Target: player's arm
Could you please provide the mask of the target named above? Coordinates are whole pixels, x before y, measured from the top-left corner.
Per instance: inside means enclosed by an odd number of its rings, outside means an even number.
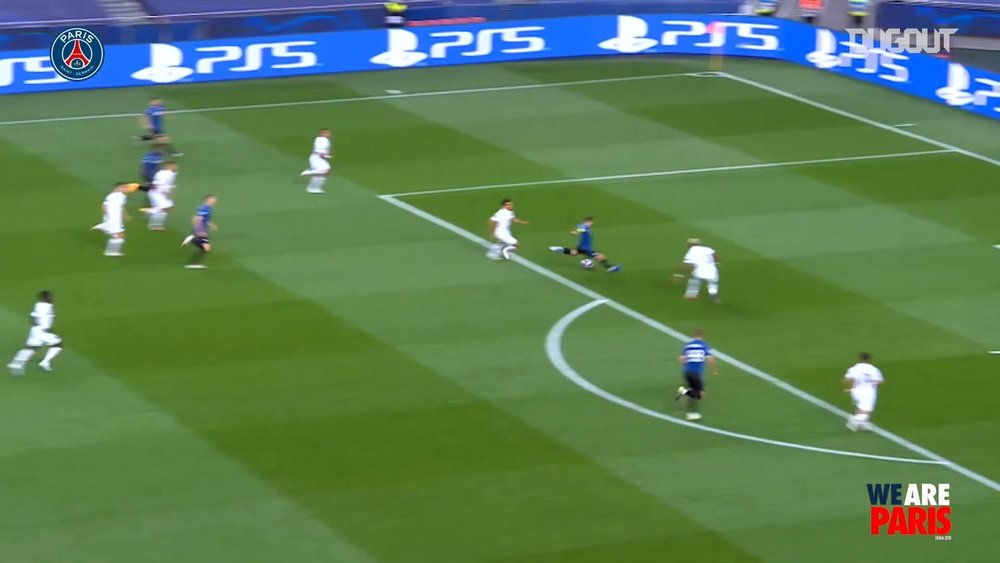
[[[152,124],[147,114],[143,113],[139,115],[139,121],[142,128],[147,131],[152,131]]]
[[[495,233],[497,222],[495,219],[492,218],[488,220],[488,236],[491,238],[495,238]]]
[[[707,361],[711,369],[712,375],[718,376],[719,372],[716,360],[713,355],[707,355]]]
[[[524,220],[518,219],[520,218],[515,217],[513,220],[513,222],[517,224],[521,224],[525,225],[529,224],[529,222]]]
[[[678,363],[682,364],[682,365],[686,364],[687,360],[685,355],[682,354],[678,356]]]

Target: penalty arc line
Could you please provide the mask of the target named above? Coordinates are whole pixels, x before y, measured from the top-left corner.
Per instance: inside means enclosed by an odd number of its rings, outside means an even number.
[[[389,194],[389,197],[402,197],[474,191],[555,185],[651,178],[693,174],[776,168],[872,160],[888,159],[954,153],[952,149],[933,149],[933,150],[824,158],[794,161],[755,163],[710,167],[621,174],[575,178],[493,184],[447,188]]]
[[[608,302],[604,300],[596,300],[581,306],[566,315],[553,325],[546,337],[545,346],[547,356],[555,368],[565,377],[573,383],[588,392],[600,398],[640,414],[689,428],[738,439],[775,446],[819,453],[884,461],[936,465],[943,465],[942,460],[907,458],[833,449],[765,438],[726,430],[694,423],[639,405],[612,393],[594,384],[582,376],[568,363],[562,350],[562,343],[565,332],[571,324],[588,312]]]
[[[625,82],[680,77],[699,77],[700,73],[666,73],[658,74],[544,83],[536,83],[474,88],[406,93],[295,101],[184,109],[168,111],[166,115],[176,115],[262,109],[336,104],[358,102],[459,95],[553,88],[570,86]],[[137,113],[120,113],[116,114],[101,114],[0,121],[0,126],[21,125],[125,118],[135,118]]]
[[[607,306],[682,342],[688,340],[686,335],[652,318],[602,295],[584,286],[520,256],[514,255],[512,261],[534,272],[593,300],[605,300]],[[851,414],[780,379],[733,357],[716,350],[715,354],[716,358],[748,374],[778,387],[795,396],[844,419]],[[939,461],[944,466],[999,493],[1000,483],[958,464],[915,443],[875,425],[871,430],[882,437],[931,460]],[[379,195],[380,199],[404,211],[449,231],[484,248],[491,246],[488,241],[456,225],[401,200],[388,195]]]

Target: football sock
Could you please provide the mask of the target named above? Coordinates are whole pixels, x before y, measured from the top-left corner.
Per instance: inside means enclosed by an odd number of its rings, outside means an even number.
[[[153,211],[149,213],[149,224],[148,222],[150,228],[161,228],[164,226],[167,215],[167,213],[163,211]]]
[[[612,265],[607,259],[601,260],[601,262],[603,267],[607,269],[613,267],[613,263]]]
[[[707,284],[708,292],[709,296],[714,299],[718,297],[719,290],[717,282],[708,282]]]
[[[109,238],[106,247],[105,252],[110,253],[120,252],[121,248],[124,243],[124,239],[120,238],[112,237],[114,238]]]
[[[561,252],[567,255],[571,255],[572,253],[572,249],[563,247],[561,250]]]
[[[323,176],[316,175],[311,177],[307,189],[310,191],[317,191],[321,189],[325,181],[325,177]]]
[[[701,280],[692,276],[688,281],[687,288],[685,295],[687,297],[695,297],[699,294],[700,290]]]
[[[15,356],[11,363],[14,365],[22,366],[28,362],[32,357],[35,353],[35,350],[31,348],[24,348],[19,351]]]
[[[699,401],[694,397],[689,396],[687,403],[687,412],[695,412],[693,413],[699,412]]]
[[[206,254],[205,250],[198,249],[193,255],[189,263],[193,265],[202,263]]]
[[[152,134],[146,134],[141,136],[140,135],[140,139],[144,141],[151,141],[156,136]]]
[[[51,347],[47,350],[45,355],[40,363],[43,364],[49,364],[62,350],[62,346],[54,346],[56,347]]]

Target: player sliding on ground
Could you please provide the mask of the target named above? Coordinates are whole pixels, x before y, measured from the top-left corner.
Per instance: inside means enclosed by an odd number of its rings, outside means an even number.
[[[323,188],[331,169],[330,161],[333,157],[332,152],[332,144],[330,138],[330,129],[324,128],[319,130],[318,135],[314,140],[313,150],[309,158],[309,168],[302,172],[300,176],[311,176],[306,189],[306,193],[317,194],[326,193]]]
[[[719,375],[715,359],[708,343],[703,340],[704,332],[702,328],[696,328],[693,333],[693,338],[684,345],[678,360],[683,367],[683,376],[686,384],[679,387],[675,400],[688,396],[686,419],[690,421],[696,421],[702,418],[698,404],[705,394],[705,387],[703,379],[705,363],[711,367],[712,375]]]
[[[492,260],[511,259],[511,253],[519,247],[519,241],[512,236],[511,227],[513,223],[525,225],[529,223],[517,218],[514,212],[514,203],[509,199],[502,199],[501,208],[492,215],[489,220],[489,228],[492,238],[496,241],[488,250],[486,257]]]
[[[593,268],[593,260],[598,261],[607,271],[611,273],[620,271],[621,267],[610,263],[602,253],[594,250],[591,230],[593,225],[594,217],[587,217],[570,233],[579,237],[576,248],[557,246],[550,246],[548,250],[572,256],[584,255],[586,258],[583,263],[585,268]]]
[[[681,279],[685,277],[684,271],[689,269],[690,273],[684,298],[688,300],[696,299],[699,295],[702,282],[706,283],[709,296],[714,302],[719,302],[719,282],[718,257],[713,249],[705,245],[697,237],[686,240],[689,247],[679,271],[673,275],[675,279]]]
[[[878,386],[884,382],[883,373],[871,363],[871,355],[863,352],[859,354],[859,362],[848,369],[843,380],[846,390],[850,395],[856,410],[854,415],[848,419],[846,426],[853,431],[872,429],[870,418],[876,403]]]

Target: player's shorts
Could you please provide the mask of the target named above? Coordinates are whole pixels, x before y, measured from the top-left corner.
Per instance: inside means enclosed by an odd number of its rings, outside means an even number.
[[[191,244],[204,251],[206,245],[210,245],[210,241],[209,237],[205,236],[195,236],[192,240]]]
[[[44,346],[58,346],[61,342],[61,338],[50,331],[37,327],[32,327],[29,332],[26,346],[33,348]]]
[[[324,172],[329,171],[331,167],[329,160],[326,159],[316,154],[312,154],[309,159],[309,166],[310,170]]]
[[[877,398],[877,392],[874,388],[868,387],[860,387],[851,390],[852,401],[857,409],[868,412],[873,412]]]
[[[98,229],[110,235],[125,233],[124,224],[120,217],[105,217],[104,221],[98,225]]]
[[[495,238],[500,242],[510,245],[517,245],[518,241],[509,231],[505,230],[496,230],[494,233]]]
[[[684,378],[687,388],[696,393],[699,394],[706,388],[703,381],[702,373],[689,371],[684,371]]]
[[[174,203],[172,199],[168,196],[154,190],[148,192],[149,203],[151,207],[161,210],[173,207]]]
[[[693,271],[692,276],[699,279],[709,282],[719,282],[719,275],[717,267],[703,267],[701,268],[697,268]]]
[[[600,253],[592,249],[586,249],[581,247],[577,247],[576,250],[577,254],[592,258],[596,257]]]

